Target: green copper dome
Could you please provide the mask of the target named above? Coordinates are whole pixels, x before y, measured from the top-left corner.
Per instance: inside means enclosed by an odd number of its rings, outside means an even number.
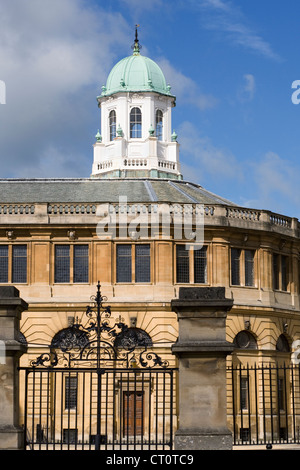
[[[138,43],[136,43],[134,50],[133,55],[122,59],[114,66],[109,75],[107,81],[106,86],[102,87],[102,93],[100,97],[108,96],[120,92],[154,92],[169,96],[172,96],[170,92],[170,86],[166,84],[166,81],[163,73],[159,66],[151,59],[140,54]]]

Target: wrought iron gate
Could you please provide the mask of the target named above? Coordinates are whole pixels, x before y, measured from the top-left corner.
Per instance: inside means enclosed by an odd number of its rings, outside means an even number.
[[[44,353],[31,363],[30,367],[21,368],[25,374],[24,428],[26,449],[81,449],[130,450],[173,449],[173,420],[176,413],[174,395],[176,369],[168,367],[168,363],[160,358],[149,346],[147,338],[139,337],[138,329],[127,328],[120,317],[111,327],[112,322],[110,307],[103,308],[102,303],[103,299],[98,282],[97,294],[93,299],[94,305],[86,310],[87,321],[84,326],[78,321],[55,341],[49,353]]]

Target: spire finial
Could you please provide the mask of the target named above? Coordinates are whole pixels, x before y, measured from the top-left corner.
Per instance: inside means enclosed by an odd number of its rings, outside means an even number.
[[[142,47],[139,42],[138,35],[138,27],[141,25],[137,24],[135,26],[135,38],[133,46],[132,44],[133,54],[135,55],[139,54]]]
[[[139,25],[136,24],[135,31],[135,42],[138,42],[138,29]]]

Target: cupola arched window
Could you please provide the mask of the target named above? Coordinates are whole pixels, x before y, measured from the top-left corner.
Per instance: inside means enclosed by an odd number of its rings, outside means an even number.
[[[142,136],[142,114],[140,108],[136,107],[131,110],[130,115],[130,138],[141,138]]]
[[[156,136],[159,141],[161,141],[163,136],[163,114],[161,110],[157,110],[156,113]]]
[[[110,141],[114,140],[114,139],[116,136],[116,113],[113,109],[109,114],[109,131]]]

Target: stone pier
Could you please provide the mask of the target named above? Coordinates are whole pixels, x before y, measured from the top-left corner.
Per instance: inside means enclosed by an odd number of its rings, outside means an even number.
[[[20,320],[22,312],[27,309],[27,303],[19,297],[19,291],[13,286],[0,287],[0,450],[18,450],[23,448],[23,440],[24,432],[19,425],[19,373],[18,369],[20,356],[26,352],[26,346],[19,342],[20,326]]]
[[[225,298],[225,287],[205,287],[193,288],[185,287],[179,289],[179,298],[172,300],[172,310],[177,313],[179,326],[179,336],[171,351],[178,357],[179,376],[179,427],[175,435],[175,450],[227,450],[232,449],[232,436],[227,426],[226,385],[226,356],[232,352],[234,346],[227,342],[225,331],[227,313],[233,305],[233,300]]]

